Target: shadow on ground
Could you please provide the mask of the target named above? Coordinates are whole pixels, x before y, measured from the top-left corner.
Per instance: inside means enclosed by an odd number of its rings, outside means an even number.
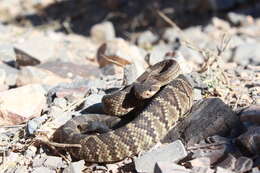
[[[172,19],[180,26],[183,28],[193,25],[203,25],[207,24],[212,16],[225,17],[225,14],[229,11],[233,11],[251,15],[254,17],[260,17],[260,3],[255,0],[248,0],[244,3],[237,4],[231,8],[221,10],[217,12],[213,12],[208,8],[209,4],[205,3],[205,0],[200,0],[199,3],[184,1],[150,0],[149,3],[145,0],[130,0],[132,1],[124,0],[68,0],[66,1],[57,2],[46,7],[35,14],[23,16],[19,16],[14,19],[15,22],[19,24],[23,24],[29,21],[34,26],[40,26],[52,23],[55,21],[60,24],[57,30],[65,32],[72,32],[83,35],[89,35],[90,28],[95,24],[107,20],[112,21],[116,29],[117,35],[127,39],[127,32],[139,31],[145,29],[157,28],[156,30],[168,25],[157,15],[157,10],[160,10]]]

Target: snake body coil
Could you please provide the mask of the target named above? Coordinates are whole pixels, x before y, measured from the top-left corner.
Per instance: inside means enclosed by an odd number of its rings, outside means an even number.
[[[64,143],[77,144],[81,144],[81,148],[69,148],[69,152],[76,158],[85,160],[88,162],[115,162],[137,154],[141,151],[150,149],[166,135],[170,129],[174,127],[180,118],[181,118],[190,110],[192,103],[192,86],[184,76],[179,74],[178,78],[174,76],[179,71],[174,64],[174,66],[170,66],[163,70],[163,67],[157,65],[155,69],[149,70],[144,73],[149,77],[142,76],[140,84],[154,80],[158,83],[162,85],[157,93],[150,95],[145,99],[145,95],[135,93],[131,94],[130,92],[136,92],[134,84],[125,90],[119,92],[124,92],[122,98],[125,99],[132,99],[136,101],[142,97],[140,102],[146,102],[145,106],[139,111],[135,115],[130,122],[123,126],[113,130],[109,130],[99,134],[83,134],[79,127],[79,126],[86,123],[86,126],[93,125],[93,123],[88,123],[99,121],[99,117],[93,116],[94,118],[90,121],[88,115],[76,117],[70,120],[56,131],[54,135],[54,141]],[[158,80],[151,75],[159,67],[160,69],[158,73],[164,73],[164,81],[169,80],[166,82],[160,81],[161,78],[158,75]],[[114,119],[109,116],[100,120],[109,125],[107,126],[113,126],[110,124],[115,124]],[[118,99],[114,99],[110,102],[116,105],[116,101],[123,102]],[[119,109],[112,108],[114,112]],[[169,79],[172,75],[174,79]],[[126,96],[129,91],[130,96]],[[118,116],[122,116],[120,112]]]

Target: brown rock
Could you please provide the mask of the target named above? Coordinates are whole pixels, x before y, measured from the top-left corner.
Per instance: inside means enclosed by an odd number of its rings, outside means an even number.
[[[231,154],[228,154],[226,158],[221,162],[217,165],[217,166],[230,170],[234,170],[236,163],[237,159]]]
[[[258,124],[260,125],[260,105],[252,105],[242,111],[240,114],[240,120],[243,121],[247,121]]]
[[[256,127],[252,126],[247,131],[247,132],[239,136],[236,141],[238,144],[242,145],[244,149],[245,149],[252,154],[259,154],[260,152],[260,126]]]
[[[97,65],[91,64],[92,63],[84,64],[77,64],[69,62],[51,61],[52,62],[47,62],[39,65],[36,67],[47,70],[61,77],[65,78],[69,78],[73,79],[77,77],[85,78],[88,79],[92,79],[96,78],[100,76],[100,70]]]
[[[207,137],[215,135],[221,135],[219,136],[227,135],[233,127],[239,127],[240,123],[239,119],[234,111],[219,98],[208,98],[196,103],[193,105],[191,113],[182,121],[166,136],[165,140],[173,140],[176,138],[184,137],[184,141],[188,141],[188,145],[192,145]]]
[[[60,83],[66,83],[71,82],[71,79],[65,78],[59,76],[54,73],[47,70],[36,67],[26,66],[28,67],[22,67],[21,71],[18,74],[17,81],[17,85],[20,86],[21,86],[29,84],[44,84],[52,86],[54,86]]]
[[[0,96],[1,106],[0,110],[1,114],[0,119],[1,117],[0,125],[8,125],[17,124],[21,123],[30,118],[39,116],[40,115],[42,110],[46,105],[46,99],[45,95],[46,91],[43,89],[41,85],[33,84],[35,85],[28,85],[6,91],[0,92]]]
[[[40,64],[40,61],[39,60],[35,58],[23,51],[17,48],[14,48],[14,51],[16,55],[16,62],[18,66],[18,67],[23,66],[27,66],[31,65],[31,66],[35,65]]]

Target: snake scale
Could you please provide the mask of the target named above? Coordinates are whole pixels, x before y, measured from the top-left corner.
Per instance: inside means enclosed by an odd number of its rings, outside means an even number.
[[[142,151],[148,150],[161,140],[168,132],[171,129],[177,124],[179,119],[184,117],[191,107],[193,98],[192,89],[191,85],[184,75],[180,74],[180,68],[178,62],[172,59],[166,59],[150,67],[132,84],[111,94],[104,96],[102,100],[105,112],[114,116],[108,116],[91,114],[83,116],[74,117],[55,131],[53,139],[56,142],[74,144],[81,144],[80,148],[71,147],[67,148],[71,155],[78,159],[83,159],[88,162],[96,162],[101,163],[114,162],[119,161],[137,154]],[[130,116],[131,121],[115,128],[119,122],[112,117],[115,116],[125,119],[124,117]],[[85,133],[89,129],[101,133],[89,134]],[[100,127],[100,124],[95,127],[98,123],[105,124],[104,127]]]

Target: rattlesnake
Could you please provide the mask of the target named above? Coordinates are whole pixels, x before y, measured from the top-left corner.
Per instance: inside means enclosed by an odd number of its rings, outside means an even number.
[[[68,150],[76,159],[83,159],[88,162],[115,162],[131,156],[135,155],[144,150],[148,150],[161,140],[171,128],[175,126],[179,119],[183,117],[190,110],[192,103],[192,87],[184,75],[180,74],[179,64],[174,59],[166,59],[150,67],[131,85],[125,87],[111,94],[104,96],[102,100],[105,112],[113,116],[96,115],[96,114],[75,117],[56,130],[53,139],[56,142],[74,144],[81,144],[80,148],[69,147]],[[100,133],[92,134],[84,134],[90,131],[95,131]],[[113,118],[114,115],[122,118],[122,121],[117,118]]]

